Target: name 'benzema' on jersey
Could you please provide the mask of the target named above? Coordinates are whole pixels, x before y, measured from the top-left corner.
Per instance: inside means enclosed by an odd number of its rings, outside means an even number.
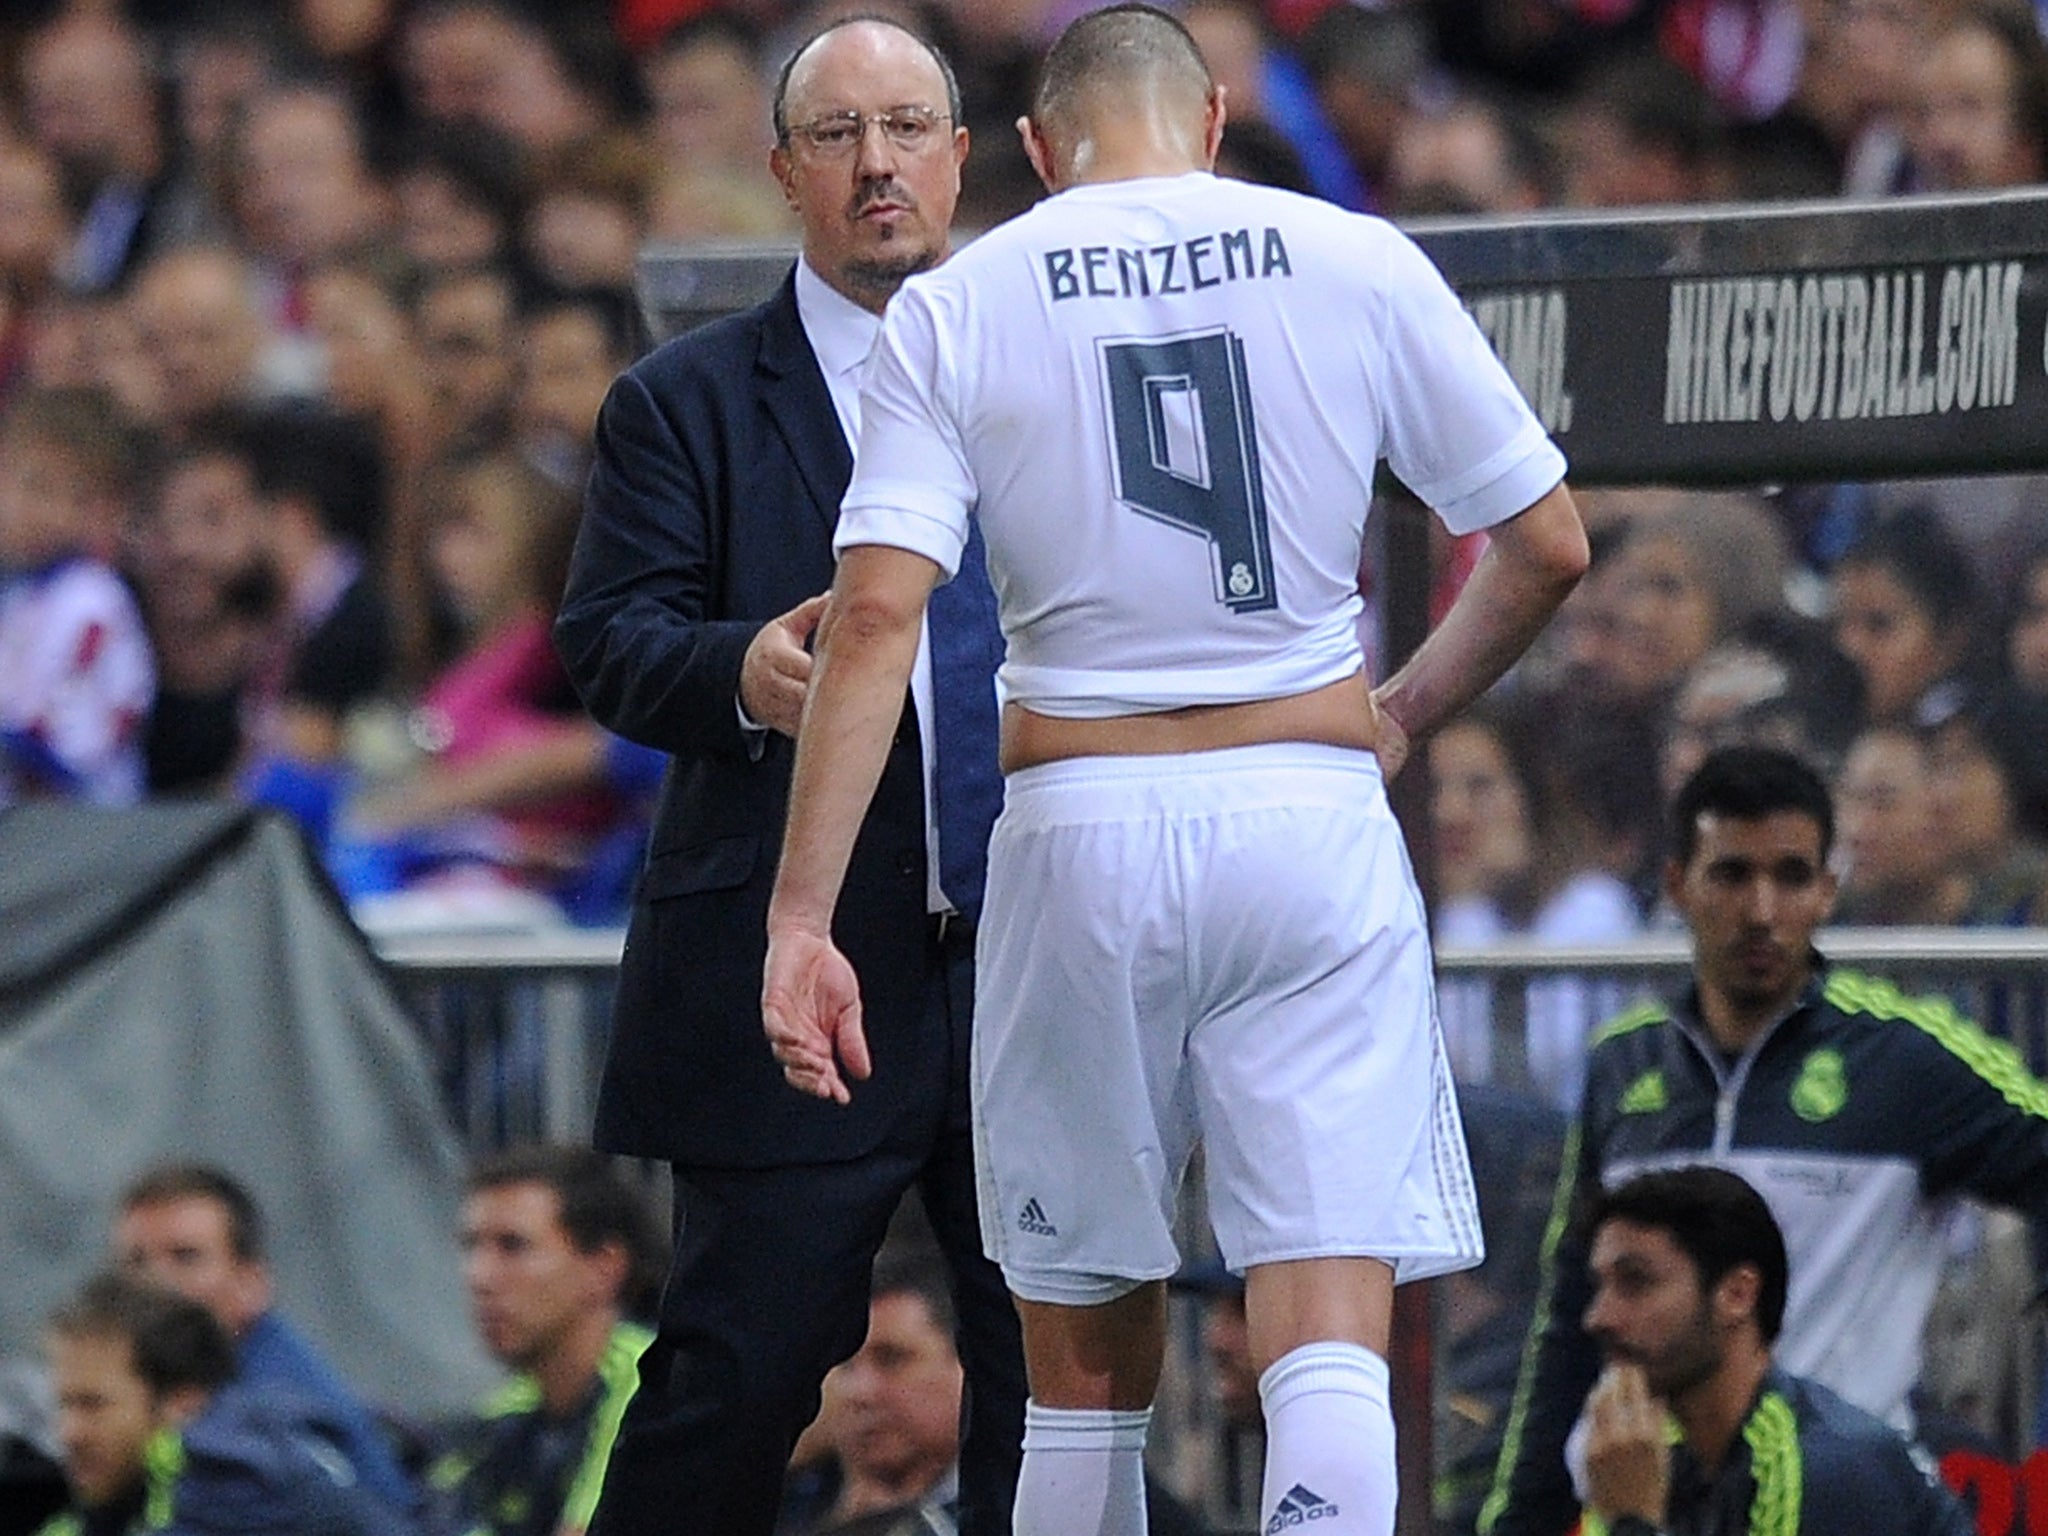
[[[1008,648],[1000,673],[1005,698],[1050,717],[1100,717],[1301,694],[1361,671],[1359,567],[1378,463],[1383,460],[1459,534],[1489,527],[1533,504],[1560,481],[1565,464],[1476,325],[1426,256],[1389,224],[1305,196],[1196,173],[1071,186],[908,281],[891,302],[864,381],[861,443],[834,544],[893,544],[955,570],[973,517],[982,530]]]
[[[1246,228],[1200,235],[1179,243],[1145,247],[1084,246],[1052,249],[1041,254],[1049,295],[1054,302],[1077,298],[1125,298],[1183,294],[1241,279],[1291,277],[1294,273],[1280,228],[1267,225],[1260,233],[1255,257],[1253,230]]]

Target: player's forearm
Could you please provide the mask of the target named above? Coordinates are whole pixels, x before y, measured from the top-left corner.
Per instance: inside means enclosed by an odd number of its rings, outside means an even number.
[[[837,588],[819,631],[817,657],[799,736],[785,839],[768,920],[770,933],[786,927],[826,934],[858,831],[881,775],[903,709],[921,629],[922,607],[873,603]]]
[[[1568,491],[1562,484],[1493,533],[1489,548],[1446,617],[1409,661],[1375,693],[1379,703],[1413,739],[1428,735],[1478,697],[1522,655],[1579,580],[1589,559],[1584,531]]]

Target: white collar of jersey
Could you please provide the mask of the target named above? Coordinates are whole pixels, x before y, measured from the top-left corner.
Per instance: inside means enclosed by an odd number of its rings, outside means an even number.
[[[1130,199],[1140,189],[1148,197],[1183,188],[1191,189],[1213,183],[1217,178],[1213,172],[1196,169],[1178,173],[1100,181],[1079,182],[1066,188],[1058,195],[1061,199],[1077,201],[1109,201],[1118,202]]]
[[[800,321],[827,380],[859,371],[872,349],[881,324],[880,318],[834,290],[816,273],[806,258],[800,256],[796,267],[795,292]]]

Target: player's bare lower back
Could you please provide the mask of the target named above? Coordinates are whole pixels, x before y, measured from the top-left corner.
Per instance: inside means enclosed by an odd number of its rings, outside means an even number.
[[[1044,763],[1077,757],[1181,754],[1276,742],[1303,741],[1370,751],[1377,745],[1376,716],[1365,674],[1359,673],[1335,683],[1292,696],[1230,704],[1192,706],[1172,711],[1091,719],[1060,718],[1039,714],[1013,702],[1004,708],[1000,763],[1006,773]]]

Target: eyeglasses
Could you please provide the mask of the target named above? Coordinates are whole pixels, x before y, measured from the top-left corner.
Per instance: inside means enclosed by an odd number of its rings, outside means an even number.
[[[912,153],[928,150],[943,137],[940,127],[951,120],[947,115],[924,107],[908,106],[867,114],[850,110],[827,114],[802,124],[792,125],[789,130],[822,155],[839,157],[851,153],[863,140],[868,124],[878,124],[894,147]]]

